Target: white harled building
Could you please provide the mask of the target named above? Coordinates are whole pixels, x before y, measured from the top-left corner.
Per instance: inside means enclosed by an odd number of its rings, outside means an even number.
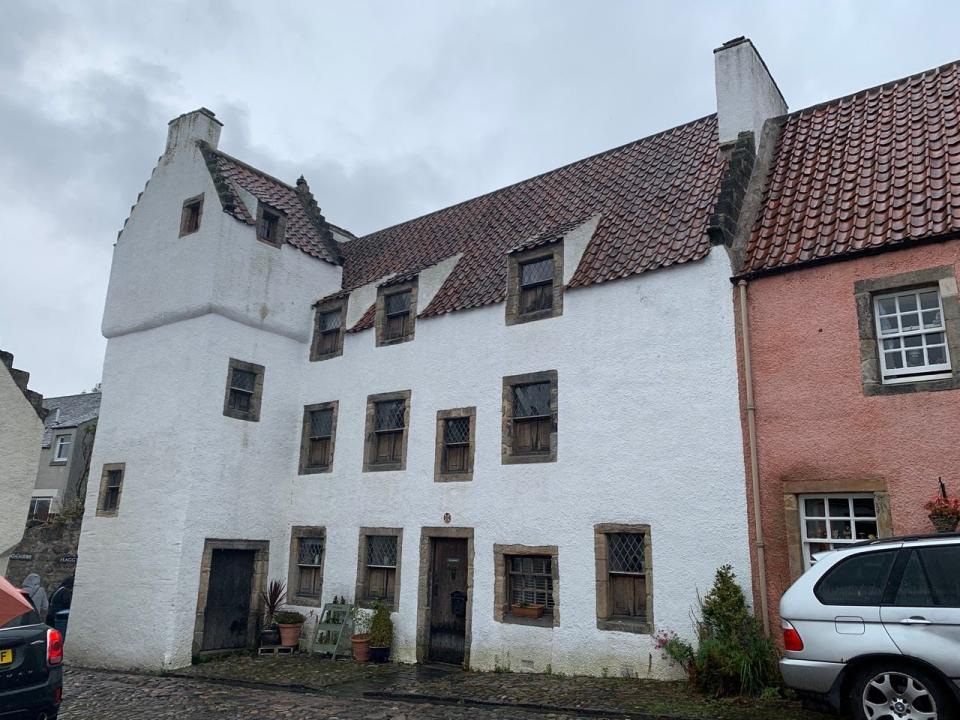
[[[721,564],[731,563],[749,592],[751,580],[728,238],[752,163],[758,121],[784,111],[783,101],[749,40],[717,50],[719,117],[715,114],[359,239],[325,220],[304,179],[290,186],[218,150],[221,123],[205,108],[172,120],[166,149],[117,240],[102,328],[107,339],[101,412],[92,463],[67,652],[82,665],[157,669],[183,666],[204,652],[246,646],[256,641],[260,590],[274,577],[289,583],[289,603],[308,614],[336,597],[392,603],[396,660],[458,662],[472,668],[667,676],[673,672],[654,647],[655,628],[691,635],[690,611]]]

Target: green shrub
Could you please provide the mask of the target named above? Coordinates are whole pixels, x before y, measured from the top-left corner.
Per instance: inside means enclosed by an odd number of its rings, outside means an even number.
[[[279,625],[288,625],[303,624],[305,621],[305,616],[298,612],[285,610],[277,612],[274,616],[274,622]]]
[[[692,684],[702,692],[717,697],[742,694],[759,695],[778,682],[776,650],[771,640],[764,635],[761,623],[749,611],[743,592],[730,565],[725,565],[717,570],[713,587],[700,603],[700,616],[696,623],[698,644],[696,648],[673,633],[661,631],[657,636],[657,646],[669,658],[685,670]]]
[[[393,633],[393,625],[390,616],[390,611],[387,606],[379,602],[375,602],[373,606],[374,611],[372,620],[370,626],[370,638],[369,642],[371,647],[389,647],[392,645]]]

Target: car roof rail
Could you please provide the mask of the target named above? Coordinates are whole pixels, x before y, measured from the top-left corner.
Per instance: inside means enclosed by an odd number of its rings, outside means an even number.
[[[879,538],[849,544],[843,547],[860,547],[893,543],[912,542],[926,540],[955,539],[960,539],[960,532],[950,532],[948,533],[939,533],[917,534]]]

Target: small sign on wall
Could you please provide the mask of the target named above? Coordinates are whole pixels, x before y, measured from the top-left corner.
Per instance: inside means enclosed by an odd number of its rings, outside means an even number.
[[[9,557],[10,560],[19,561],[30,561],[34,557],[32,553],[12,553]]]
[[[66,555],[59,558],[58,563],[62,565],[74,565],[77,563],[78,555]]]

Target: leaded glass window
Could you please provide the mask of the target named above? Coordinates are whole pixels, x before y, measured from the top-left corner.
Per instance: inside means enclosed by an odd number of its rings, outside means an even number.
[[[308,456],[308,467],[315,468],[324,468],[330,465],[332,458],[333,412],[332,408],[310,411],[308,421],[309,425],[308,432],[309,449]]]
[[[402,461],[403,438],[405,430],[405,420],[406,404],[403,399],[381,401],[375,404],[375,442],[374,463],[396,463]]]
[[[623,533],[607,533],[607,565],[610,614],[615,618],[645,619],[647,614],[647,583],[646,536],[642,533]]]
[[[519,313],[526,314],[552,309],[553,304],[554,262],[552,255],[547,257],[520,264],[520,302]]]
[[[411,290],[405,290],[384,296],[384,313],[383,340],[392,340],[405,337],[409,333],[411,302]]]
[[[397,536],[371,535],[367,537],[367,580],[366,587],[368,600],[378,599],[390,601],[394,600],[397,563]]]
[[[297,583],[297,594],[302,596],[319,597],[322,589],[322,568],[325,549],[325,537],[301,537],[297,539],[298,544],[297,557],[298,578]]]
[[[918,289],[875,296],[874,300],[883,382],[902,382],[949,374],[951,369],[942,304],[938,285]]]
[[[469,471],[470,429],[470,416],[450,418],[444,419],[444,438],[443,471],[451,473],[464,472]]]
[[[118,469],[108,470],[106,480],[101,510],[106,511],[115,511],[118,507],[123,475],[123,471]]]
[[[514,386],[512,390],[513,394],[513,446],[514,454],[526,454],[547,453],[550,449],[550,437],[552,430],[552,415],[550,405],[551,382],[541,382]]]
[[[256,383],[256,373],[234,367],[231,372],[231,377],[229,397],[229,408],[241,412],[250,412]]]
[[[510,605],[524,607],[533,606],[540,606],[549,612],[554,606],[554,593],[552,569],[552,558],[548,556],[507,556]]]
[[[257,233],[258,239],[278,246],[282,242],[283,226],[283,215],[276,211],[268,208],[261,204],[259,207],[259,215],[257,229]]]
[[[317,312],[317,337],[315,354],[319,356],[335,355],[341,349],[342,335],[342,306],[329,310]]]

